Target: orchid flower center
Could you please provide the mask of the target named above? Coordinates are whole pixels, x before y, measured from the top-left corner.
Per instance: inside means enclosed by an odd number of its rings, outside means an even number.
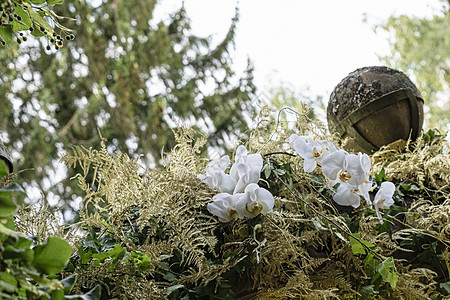
[[[238,216],[238,212],[236,210],[232,209],[230,209],[228,213],[228,217],[233,218],[231,219],[236,219]]]
[[[247,211],[253,214],[258,214],[262,211],[263,207],[259,202],[253,202],[251,203],[247,203],[246,208]]]
[[[317,147],[314,147],[311,153],[311,155],[315,158],[319,158],[322,154],[323,153],[323,149],[322,148],[319,152],[316,148]]]
[[[345,170],[346,171],[342,171],[339,175],[339,179],[344,182],[346,182],[352,177],[349,172]]]

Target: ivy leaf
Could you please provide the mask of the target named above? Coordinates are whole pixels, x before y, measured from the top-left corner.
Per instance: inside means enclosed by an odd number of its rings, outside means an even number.
[[[126,249],[121,246],[122,245],[116,244],[115,244],[113,249],[110,250],[106,252],[97,253],[92,255],[92,257],[97,259],[101,262],[102,262],[107,258],[111,258],[115,261],[117,261],[124,257],[125,253],[126,253]]]
[[[79,249],[79,253],[81,261],[81,264],[87,264],[90,260],[92,256],[92,252],[93,253],[91,249],[87,252],[84,251],[83,247],[80,247]]]
[[[352,252],[354,255],[359,254],[366,254],[366,249],[363,245],[367,246],[368,248],[372,249],[376,246],[375,245],[367,241],[361,239],[359,233],[355,233],[354,236],[360,239],[361,242],[351,236],[349,238],[352,251]],[[362,242],[363,244],[360,243]]]
[[[29,0],[32,2],[30,3],[37,4],[42,4],[47,0]]]
[[[440,283],[440,288],[442,288],[446,290],[449,295],[450,293],[450,281],[444,283]]]
[[[377,272],[380,273],[384,281],[389,283],[391,286],[393,290],[395,290],[398,279],[398,273],[396,272],[396,268],[392,257],[389,257],[384,261],[377,266]]]
[[[369,286],[365,286],[360,289],[359,293],[362,295],[363,299],[372,299],[374,295],[379,293],[378,291],[374,290],[375,285],[367,285]]]
[[[176,290],[185,286],[182,284],[177,284],[172,286],[171,286],[164,290],[164,294],[166,295],[170,295],[172,293]]]
[[[384,166],[378,174],[375,174],[375,179],[379,185],[384,181],[389,180],[386,177],[385,171]]]
[[[34,263],[39,270],[46,274],[54,274],[58,273],[62,270],[69,259],[72,252],[72,248],[65,240],[55,237],[49,237],[46,243],[42,245],[39,245],[33,248],[34,252],[35,252]]]
[[[63,285],[64,287],[64,292],[68,294],[71,292],[76,282],[77,278],[77,274],[74,274],[70,276],[65,278],[60,281]]]
[[[270,179],[269,178],[271,174],[271,169],[269,165],[267,164],[265,164],[262,169],[261,171],[262,171],[265,176],[266,179]]]

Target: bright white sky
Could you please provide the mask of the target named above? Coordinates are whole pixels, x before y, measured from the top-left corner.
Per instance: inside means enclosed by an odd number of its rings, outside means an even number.
[[[237,26],[236,49],[234,56],[235,70],[243,70],[249,56],[255,66],[255,82],[261,93],[282,81],[290,84],[299,91],[309,87],[312,95],[323,95],[326,101],[334,87],[349,73],[360,67],[380,64],[378,57],[389,54],[389,46],[386,35],[380,31],[376,34],[373,29],[374,25],[381,23],[390,16],[404,14],[421,17],[439,13],[443,3],[439,0],[381,0],[373,1],[351,0],[323,0],[319,1],[293,0],[241,0],[238,4],[240,15],[240,21]],[[211,35],[216,42],[225,36],[235,12],[236,1],[228,0],[184,0],[188,16],[191,20],[194,34],[204,36]],[[154,13],[157,19],[180,7],[181,0],[163,0]],[[365,24],[362,19],[368,20]]]

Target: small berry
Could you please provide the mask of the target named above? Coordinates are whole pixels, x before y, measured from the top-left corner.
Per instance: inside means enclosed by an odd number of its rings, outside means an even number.
[[[19,16],[18,16],[15,18],[19,21],[21,21],[23,19]]]
[[[51,43],[55,43],[55,41],[52,37],[50,40]]]
[[[5,46],[6,44],[6,42],[2,40],[1,42],[2,46]]]
[[[27,41],[27,37],[23,37],[23,41]]]
[[[44,33],[45,29],[43,26],[40,26],[39,30],[40,28],[40,31],[43,31]]]
[[[33,26],[32,28],[31,26],[29,29],[30,32],[33,32],[34,30]]]
[[[51,49],[50,44],[49,46],[48,44],[46,48],[49,52]]]

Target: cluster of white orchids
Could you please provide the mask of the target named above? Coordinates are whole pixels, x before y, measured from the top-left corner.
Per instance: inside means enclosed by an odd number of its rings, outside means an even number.
[[[229,174],[225,173],[230,163],[230,159],[228,155],[222,157],[211,161],[207,166],[205,171],[205,175],[198,175],[198,178],[207,184],[210,188],[215,189],[221,193],[214,196],[212,202],[207,204],[208,211],[219,218],[223,222],[228,222],[234,219],[241,218],[253,218],[260,214],[266,214],[272,211],[274,204],[274,197],[269,191],[259,186],[258,183],[263,165],[263,160],[261,155],[257,153],[248,155],[247,149],[242,145],[237,148],[235,156],[235,161],[230,169]]]
[[[333,187],[339,183],[337,190],[333,197],[334,201],[340,205],[345,206],[359,207],[362,196],[370,207],[374,206],[378,218],[382,221],[380,210],[388,208],[394,203],[393,196],[395,189],[394,184],[386,181],[382,183],[372,203],[369,193],[376,188],[376,184],[370,180],[370,173],[371,163],[370,158],[366,153],[350,154],[342,149],[338,149],[333,143],[319,139],[315,136],[299,136],[293,133],[287,141],[292,147],[304,160],[303,168],[305,172],[312,172],[320,164],[324,175],[328,178],[329,184]],[[228,155],[210,161],[205,170],[205,173],[197,176],[211,188],[220,192],[214,196],[212,202],[207,204],[208,211],[219,218],[223,222],[228,222],[234,219],[253,218],[260,214],[267,214],[273,210],[274,198],[270,192],[258,185],[263,164],[262,156],[258,153],[248,154],[247,149],[241,145],[236,149],[235,160],[228,173],[225,172],[230,164],[230,159]]]
[[[340,205],[345,206],[359,207],[361,197],[364,198],[369,207],[375,206],[377,217],[382,221],[380,210],[389,208],[395,202],[392,198],[396,187],[393,183],[386,181],[382,183],[372,202],[369,193],[376,188],[376,184],[370,180],[371,161],[369,155],[360,153],[356,154],[350,154],[342,149],[338,149],[333,143],[319,139],[315,136],[311,135],[307,136],[299,136],[293,133],[287,140],[295,151],[304,159],[304,163],[303,167],[305,172],[312,172],[320,162],[323,174],[328,178],[329,185],[334,186],[339,183],[337,190],[332,199]]]

